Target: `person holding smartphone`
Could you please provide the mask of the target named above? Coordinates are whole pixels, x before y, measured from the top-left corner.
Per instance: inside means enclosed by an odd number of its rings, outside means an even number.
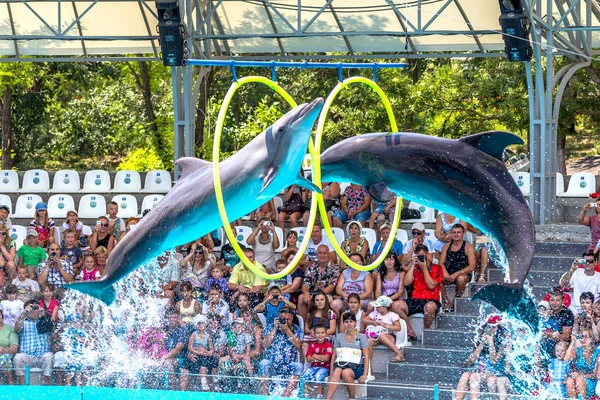
[[[278,257],[275,254],[275,250],[280,247],[280,242],[278,236],[275,231],[275,227],[269,217],[263,217],[258,221],[257,226],[247,240],[248,245],[252,246],[255,253],[256,261],[269,270],[274,271],[276,261]]]
[[[74,272],[72,264],[67,260],[60,257],[60,253],[61,249],[59,243],[53,243],[49,245],[48,254],[48,258],[40,263],[37,269],[39,287],[49,284],[59,287],[74,281]]]
[[[441,307],[440,298],[440,290],[443,278],[443,271],[441,265],[433,264],[427,256],[429,251],[426,245],[420,244],[415,249],[404,278],[404,286],[413,285],[412,297],[405,300],[398,300],[399,306],[399,315],[407,324],[407,328],[408,332],[413,331],[408,321],[408,316],[418,313],[424,313],[424,328],[429,329],[434,321],[436,314]]]
[[[597,256],[593,251],[588,250],[580,257],[574,260],[569,270],[561,278],[559,284],[561,288],[573,288],[572,303],[568,306],[576,316],[581,310],[580,299],[581,293],[590,292],[594,295],[594,302],[600,299],[599,293],[600,289],[600,273],[595,271]]]
[[[596,197],[595,202],[585,204],[578,218],[578,223],[582,225],[589,226],[591,235],[591,241],[588,247],[588,250],[594,250],[597,244],[600,240],[600,197]],[[594,211],[593,215],[589,216],[586,215],[592,208]]]

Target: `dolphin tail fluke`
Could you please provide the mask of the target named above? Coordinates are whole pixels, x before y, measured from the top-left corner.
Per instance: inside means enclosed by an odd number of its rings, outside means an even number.
[[[522,287],[518,285],[494,283],[486,286],[481,289],[473,296],[473,300],[483,300],[497,308],[499,311],[506,312],[511,316],[520,320],[527,324],[535,333],[538,330],[539,316],[537,312],[537,308],[530,296],[526,293]]]
[[[116,292],[112,285],[105,285],[100,281],[98,282],[82,282],[74,283],[68,286],[69,288],[74,289],[80,292],[100,300],[107,305],[111,305],[115,301],[116,297]]]

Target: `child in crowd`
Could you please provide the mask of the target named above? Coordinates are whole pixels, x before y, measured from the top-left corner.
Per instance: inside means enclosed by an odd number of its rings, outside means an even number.
[[[193,296],[193,287],[191,283],[186,281],[181,284],[180,288],[180,292],[183,298],[176,304],[176,308],[179,313],[181,318],[181,322],[188,324],[191,324],[195,316],[201,313],[201,307],[197,300]]]
[[[87,238],[83,232],[83,228],[84,226],[82,222],[78,220],[78,213],[75,209],[70,209],[67,213],[66,221],[62,225],[63,231],[72,230],[75,232],[75,238],[79,240],[75,244],[79,247],[84,248],[84,249],[88,247]]]
[[[78,280],[89,281],[93,281],[101,278],[101,273],[97,267],[95,259],[93,255],[89,254],[84,257],[84,262],[83,260],[84,267],[81,272],[77,277]]]
[[[326,327],[326,333],[327,339],[331,338],[336,332],[336,323],[337,315],[330,307],[329,301],[327,295],[321,291],[318,291],[313,297],[310,304],[304,329],[304,343],[313,343],[316,340],[315,331],[314,331],[317,326],[322,325]],[[305,344],[305,350],[308,347]]]
[[[269,283],[269,288],[273,286],[278,286],[282,292],[286,289],[290,288],[292,284],[292,278],[291,274],[287,274],[285,277],[278,279],[272,280],[270,284]],[[278,259],[275,264],[275,271],[278,273],[282,271],[287,265],[286,261],[282,259]],[[291,301],[291,294],[287,293],[281,296],[287,301]]]
[[[0,224],[2,224],[10,231],[12,227],[12,222],[10,218],[10,210],[8,205],[0,205]]]
[[[206,316],[202,315],[196,315],[191,323],[195,326],[196,330],[189,338],[188,347],[189,354],[182,364],[181,371],[180,385],[182,391],[187,390],[189,379],[189,373],[207,375],[209,367],[211,370],[217,365],[215,356],[215,350],[211,332],[207,330],[208,320]],[[201,380],[202,390],[206,391],[210,390],[207,377],[202,375]]]
[[[37,274],[37,266],[48,257],[44,249],[38,245],[38,232],[34,229],[27,229],[27,234],[25,242],[25,245],[21,246],[17,252],[17,253],[22,263],[29,269],[29,278],[34,279]]]
[[[558,399],[567,398],[566,381],[569,371],[570,362],[565,361],[564,359],[567,349],[567,343],[563,341],[559,341],[555,346],[555,357],[550,359],[550,362],[548,368],[550,382],[547,388],[548,392],[548,398],[554,398]]]
[[[315,384],[318,393],[316,398],[323,398],[323,384],[329,375],[330,369],[330,361],[333,351],[332,344],[326,340],[327,334],[327,330],[326,326],[322,324],[319,324],[314,327],[314,333],[315,341],[310,343],[306,352],[306,361],[311,363],[311,365],[304,373],[304,379],[307,381],[316,381],[320,383]],[[305,388],[309,394],[312,385],[307,383]]]
[[[24,305],[23,301],[17,299],[18,290],[16,286],[12,284],[8,284],[5,289],[5,293],[8,299],[0,302],[0,309],[2,310],[4,318],[4,323],[13,327],[24,309]]]
[[[238,318],[241,317],[243,312],[248,311],[253,312],[253,309],[250,308],[249,303],[249,297],[247,293],[240,293],[237,297],[235,309],[234,314],[234,318]]]
[[[224,270],[224,266],[216,264],[218,265],[213,266],[211,272],[211,277],[207,279],[206,289],[207,293],[212,285],[216,285],[220,286],[222,293],[227,293],[227,280],[223,276]]]
[[[47,209],[47,205],[43,202],[38,202],[35,207],[35,214],[34,219],[29,223],[29,228],[36,230],[38,234],[37,239],[38,245],[45,248],[50,244],[54,242],[54,234],[55,224],[54,220],[48,217]]]
[[[348,294],[347,302],[349,309],[356,317],[357,324],[356,328],[358,332],[364,332],[364,324],[361,324],[362,317],[363,315],[363,311],[361,305],[361,300],[359,295],[355,293]],[[340,327],[340,332],[343,332],[343,327]]]
[[[222,246],[221,250],[221,254],[219,264],[225,267],[224,275],[229,275],[234,266],[240,262],[240,259],[230,243],[227,243]],[[235,232],[235,227],[234,230]]]
[[[227,332],[228,340],[228,355],[221,357],[219,361],[219,374],[224,376],[231,375],[240,375],[253,374],[253,366],[250,356],[251,350],[251,346],[253,339],[248,333],[244,331],[244,319],[237,318],[233,321],[231,329]]]
[[[108,232],[112,234],[117,242],[121,233],[125,231],[126,226],[122,218],[117,217],[118,211],[118,203],[112,200],[107,206],[107,212],[106,217],[109,221]]]
[[[395,195],[390,201],[386,202],[378,202],[375,209],[371,215],[369,223],[369,228],[374,230],[376,222],[377,223],[383,224],[387,218],[390,222],[393,218],[393,214],[395,209],[396,199]]]
[[[296,306],[292,303],[284,299],[281,295],[281,289],[277,286],[271,286],[268,290],[267,294],[263,302],[257,305],[254,309],[254,313],[258,313],[265,312],[266,324],[268,326],[272,326],[276,318],[278,318],[280,308],[286,307],[292,310],[296,310]]]
[[[77,233],[75,230],[69,229],[64,232],[64,242],[60,253],[61,257],[66,257],[66,260],[72,264],[73,269],[76,276],[80,273],[82,267],[83,261],[83,254],[81,250],[77,245],[77,239],[76,241]]]
[[[228,325],[229,307],[228,303],[223,299],[221,288],[219,285],[212,285],[208,291],[208,298],[202,305],[202,315],[218,315],[222,326]]]
[[[24,265],[20,265],[17,269],[17,277],[11,283],[17,287],[18,294],[17,298],[24,302],[30,300],[40,292],[39,284],[35,281],[28,278],[28,268]]]
[[[375,309],[371,313],[364,317],[362,322],[366,326],[365,331],[369,341],[371,355],[373,351],[373,347],[379,344],[383,344],[396,354],[390,362],[401,362],[405,361],[403,354],[395,345],[395,334],[401,330],[400,323],[400,317],[389,309],[393,301],[388,296],[380,296],[377,300],[371,303]]]

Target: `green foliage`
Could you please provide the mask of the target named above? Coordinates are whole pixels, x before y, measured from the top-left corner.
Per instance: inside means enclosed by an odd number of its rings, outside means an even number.
[[[163,163],[156,151],[152,148],[141,148],[131,151],[119,164],[116,169],[119,170],[134,170],[140,172],[147,172],[153,170],[160,170],[164,169]]]

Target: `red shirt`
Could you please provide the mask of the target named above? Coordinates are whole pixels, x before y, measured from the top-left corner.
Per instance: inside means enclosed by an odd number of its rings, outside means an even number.
[[[307,357],[313,356],[314,354],[319,355],[327,355],[331,356],[333,351],[332,344],[326,340],[323,343],[313,342],[310,343],[307,351],[306,356]],[[320,367],[330,369],[330,361],[317,361],[311,363],[311,367]]]
[[[413,285],[414,289],[412,295],[413,299],[433,300],[440,301],[440,291],[441,285],[443,278],[443,271],[441,267],[437,264],[433,264],[430,271],[431,277],[439,284],[433,289],[429,289],[425,281],[422,270],[414,270],[414,280]]]

